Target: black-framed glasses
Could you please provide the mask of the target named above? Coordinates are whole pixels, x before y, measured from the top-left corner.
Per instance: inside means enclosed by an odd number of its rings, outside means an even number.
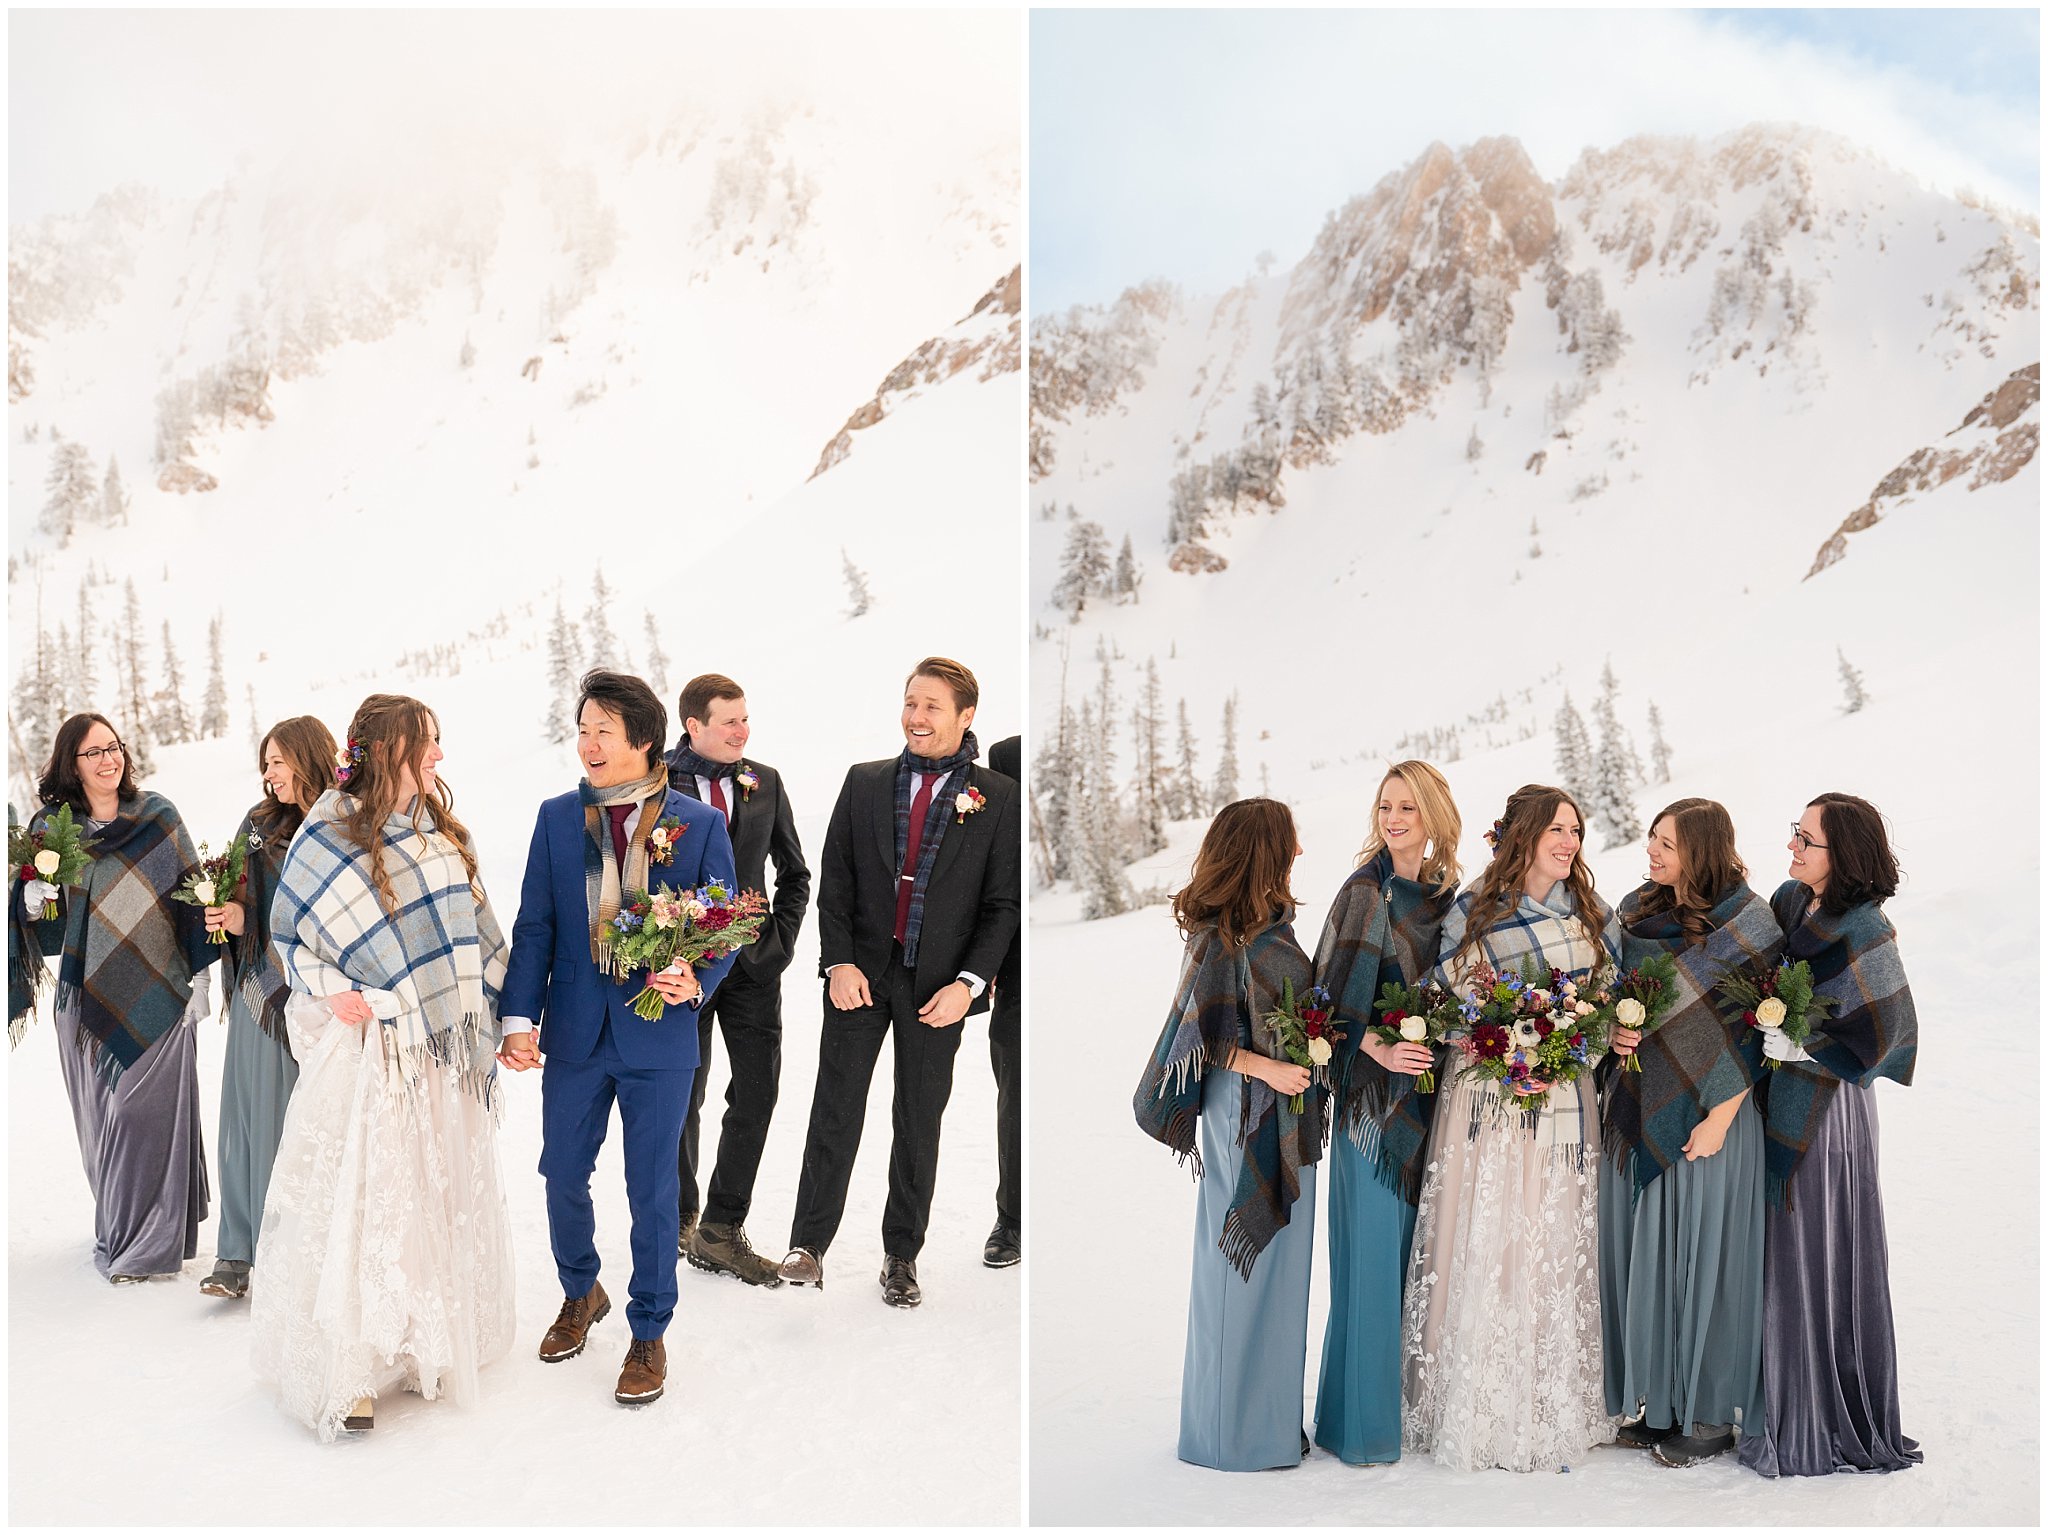
[[[124,747],[117,742],[107,746],[89,749],[77,754],[79,759],[95,765],[104,757],[121,757],[124,753]]]
[[[1813,840],[1797,823],[1793,823],[1790,828],[1793,839],[1798,842],[1802,851],[1817,850],[1827,850],[1828,845]]]

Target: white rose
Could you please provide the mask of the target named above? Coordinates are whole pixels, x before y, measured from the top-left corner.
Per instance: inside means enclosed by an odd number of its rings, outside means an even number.
[[[1782,1027],[1786,1014],[1786,1006],[1782,998],[1770,997],[1761,1001],[1755,1010],[1758,1025],[1766,1029],[1778,1029]]]
[[[651,913],[655,925],[658,930],[667,930],[675,926],[677,919],[677,912],[672,908],[658,908]]]
[[[1594,1005],[1580,1000],[1573,1005],[1574,1016],[1583,1017],[1592,1014],[1595,1010]]]
[[[956,795],[955,807],[956,813],[963,814],[967,813],[973,809],[974,801],[970,795],[964,792]]]
[[[1327,1064],[1332,1056],[1331,1046],[1326,1038],[1316,1037],[1307,1041],[1307,1052],[1312,1062],[1318,1066]]]
[[[203,905],[210,906],[215,905],[215,891],[214,884],[210,881],[199,881],[193,888],[193,894]]]
[[[61,857],[55,850],[45,849],[38,852],[34,859],[34,866],[37,872],[46,879],[54,878],[61,865]]]
[[[1646,1013],[1642,1004],[1634,998],[1624,998],[1616,1005],[1616,1016],[1618,1023],[1625,1027],[1633,1029],[1639,1026],[1645,1019]]]
[[[1427,1038],[1428,1030],[1426,1021],[1420,1017],[1410,1016],[1403,1019],[1399,1027],[1399,1032],[1402,1039],[1411,1042],[1421,1042]]]
[[[657,845],[665,846],[669,842],[670,834],[666,828],[657,827],[650,834],[650,841]]]

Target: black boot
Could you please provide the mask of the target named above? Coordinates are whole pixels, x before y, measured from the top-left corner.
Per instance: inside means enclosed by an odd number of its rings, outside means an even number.
[[[1626,1447],[1649,1449],[1677,1435],[1677,1426],[1651,1427],[1642,1417],[1619,1425],[1616,1440],[1617,1444]]]
[[[1660,1462],[1668,1466],[1685,1467],[1723,1454],[1734,1446],[1733,1426],[1715,1427],[1695,1424],[1691,1434],[1670,1436],[1654,1447],[1653,1453]]]

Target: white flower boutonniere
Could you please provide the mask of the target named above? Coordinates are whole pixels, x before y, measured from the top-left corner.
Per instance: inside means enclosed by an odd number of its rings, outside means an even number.
[[[742,802],[747,801],[759,786],[760,780],[758,774],[742,761],[735,776],[735,780],[740,790]]]
[[[956,824],[964,823],[968,815],[976,813],[985,808],[986,798],[979,790],[970,785],[955,798]]]

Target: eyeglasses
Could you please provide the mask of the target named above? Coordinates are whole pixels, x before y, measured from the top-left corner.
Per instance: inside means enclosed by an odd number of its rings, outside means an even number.
[[[1814,840],[1795,822],[1790,827],[1792,838],[1799,843],[1801,851],[1817,850],[1827,850],[1828,845]]]
[[[104,757],[119,757],[123,755],[124,750],[121,744],[117,742],[111,745],[87,750],[77,754],[79,759],[95,765]]]

